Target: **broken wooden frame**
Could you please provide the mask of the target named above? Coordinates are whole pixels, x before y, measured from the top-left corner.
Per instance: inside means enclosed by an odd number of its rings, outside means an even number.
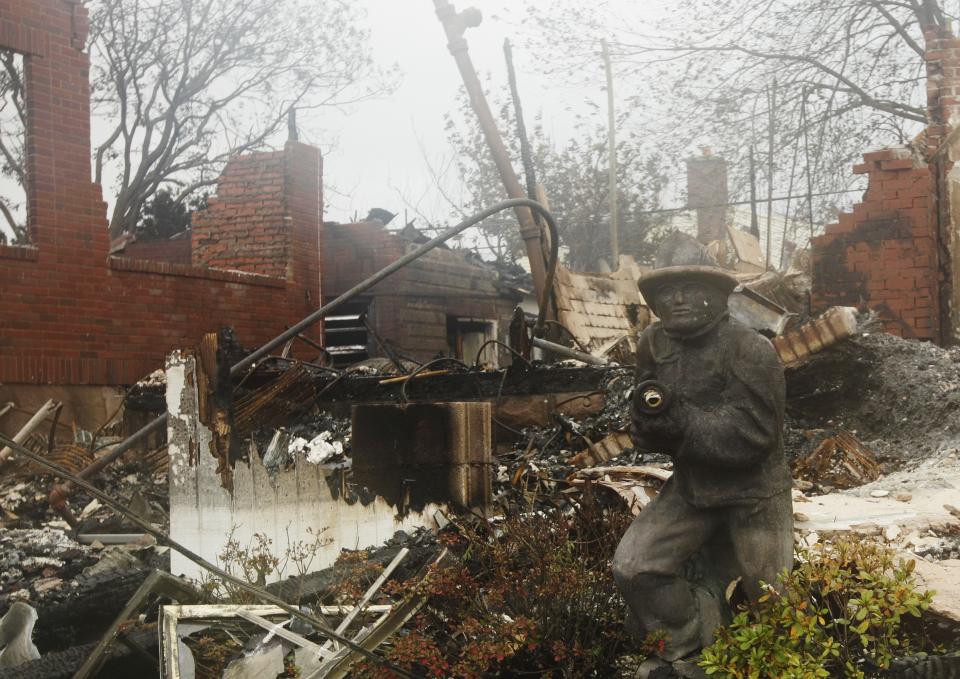
[[[197,601],[199,594],[194,588],[178,578],[161,571],[153,571],[136,591],[127,604],[111,625],[75,674],[73,679],[87,679],[96,675],[105,659],[105,655],[111,644],[121,633],[122,628],[146,605],[151,595],[159,595],[183,602]]]
[[[287,613],[276,606],[264,605],[216,605],[170,605],[162,607],[160,629],[161,679],[193,679],[182,671],[184,661],[179,642],[185,636],[201,631],[205,627],[221,627],[247,623],[296,647],[294,652],[297,664],[304,679],[320,679],[326,677],[341,677],[363,657],[347,648],[336,650],[329,649],[285,628],[290,619]],[[377,617],[372,624],[363,628],[354,640],[372,651],[402,626],[422,606],[423,601],[418,599],[412,604],[368,606],[365,612]],[[326,616],[346,613],[348,608],[339,606],[321,606],[317,611]],[[188,625],[185,631],[180,625]]]
[[[288,615],[289,611],[270,605],[226,605],[164,606],[161,613],[160,633],[161,679],[187,679],[181,672],[180,641],[184,635],[178,626],[182,623],[204,623],[240,619],[278,637],[297,647],[294,653],[303,679],[338,679],[345,676],[351,667],[377,648],[399,630],[426,602],[426,596],[413,596],[396,605],[367,605],[370,600],[409,552],[405,547],[396,556],[355,606],[320,606],[315,610],[323,616],[343,615],[344,619],[337,627],[338,632],[327,642],[321,645],[285,628],[290,619],[275,622],[268,618]],[[332,646],[330,642],[347,628],[362,613],[378,616],[371,624],[362,627],[351,640],[353,648]],[[430,566],[438,566],[448,558],[448,550],[443,550]],[[201,629],[193,629],[188,633],[195,633]],[[429,577],[429,569],[424,577]]]

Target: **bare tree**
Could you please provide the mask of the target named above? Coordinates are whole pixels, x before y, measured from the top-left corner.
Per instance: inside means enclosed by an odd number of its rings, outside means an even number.
[[[289,110],[349,104],[384,89],[386,80],[372,65],[366,49],[367,33],[358,26],[358,11],[346,0],[325,0],[309,3],[304,0],[95,0],[91,13],[91,42],[93,113],[102,128],[94,150],[94,179],[117,189],[110,221],[111,238],[134,228],[148,199],[164,186],[180,205],[199,190],[215,183],[220,169],[229,156],[264,147],[285,128]]]
[[[566,247],[566,263],[578,270],[595,270],[600,259],[610,261],[608,147],[605,114],[595,111],[577,121],[570,139],[558,142],[549,137],[540,120],[536,120],[529,134],[532,157],[538,180],[544,187],[553,213],[558,221],[561,245]],[[617,171],[618,201],[620,208],[620,251],[643,261],[651,261],[659,239],[665,233],[666,221],[648,212],[656,208],[666,180],[659,155],[637,134],[627,131],[629,114],[618,117]],[[464,187],[464,197],[452,203],[456,217],[478,211],[506,197],[501,181],[472,110],[464,98],[458,113],[446,115],[448,139],[456,152],[456,167]],[[487,251],[503,261],[513,262],[524,250],[515,220],[510,214],[485,220],[477,232]],[[519,143],[516,138],[512,107],[501,103],[497,108],[502,131],[515,164],[519,166]]]
[[[24,161],[25,129],[26,110],[24,96],[22,57],[9,50],[0,50],[0,180],[3,184],[3,190],[0,194],[0,213],[5,229],[0,227],[0,244],[9,238],[4,232],[9,231],[11,240],[15,243],[26,243],[27,236],[25,220],[17,214],[23,214],[25,198],[26,176]]]
[[[545,38],[539,46],[558,70],[596,72],[598,43],[604,37],[611,41],[621,91],[631,87],[643,93],[632,98],[648,131],[659,134],[678,156],[699,145],[712,145],[734,163],[735,194],[744,195],[747,183],[745,158],[752,144],[765,149],[769,135],[775,136],[774,175],[762,177],[782,194],[788,186],[806,187],[805,174],[810,174],[812,193],[831,193],[818,204],[821,218],[829,218],[842,192],[854,187],[850,167],[869,147],[908,142],[927,122],[924,80],[924,29],[942,30],[951,18],[939,0],[712,0],[682,0],[656,23],[638,21],[629,13],[615,13],[606,6],[567,2],[561,10],[540,18]],[[777,81],[774,129],[769,129],[769,88]],[[796,201],[793,208],[807,210],[804,201]]]

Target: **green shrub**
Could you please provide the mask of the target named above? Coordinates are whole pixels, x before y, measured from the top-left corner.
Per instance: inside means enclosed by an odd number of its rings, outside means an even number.
[[[729,627],[719,630],[714,644],[704,650],[701,665],[710,676],[740,679],[775,677],[786,679],[812,679],[818,677],[862,678],[889,667],[892,659],[917,651],[923,642],[903,626],[906,617],[918,618],[931,602],[932,593],[918,591],[913,574],[915,561],[896,560],[891,549],[869,541],[843,540],[800,551],[797,556],[799,564],[791,574],[782,579],[780,588],[768,587],[760,600],[737,614]]]

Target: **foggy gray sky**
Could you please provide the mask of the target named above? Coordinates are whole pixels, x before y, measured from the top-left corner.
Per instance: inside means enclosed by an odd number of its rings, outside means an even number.
[[[301,125],[306,139],[324,145],[333,142],[325,156],[324,174],[328,220],[348,221],[356,214],[363,218],[371,207],[382,207],[402,215],[405,208],[412,219],[415,209],[434,219],[446,216],[451,211],[432,180],[427,162],[438,171],[450,161],[452,153],[443,130],[443,114],[455,110],[461,81],[431,0],[356,0],[367,12],[367,24],[371,32],[373,57],[381,64],[397,63],[402,75],[395,94],[353,107],[349,114],[329,116],[326,120],[311,119]],[[507,36],[512,40],[521,95],[528,124],[538,112],[543,112],[545,129],[561,144],[571,133],[573,116],[587,98],[606,107],[606,95],[599,82],[591,92],[546,78],[532,54],[523,47],[525,29],[522,3],[494,0],[454,3],[458,10],[471,5],[481,8],[484,18],[480,27],[469,29],[466,35],[477,71],[492,73],[494,85],[507,87],[502,45]],[[456,171],[450,170],[447,189],[457,194]],[[635,16],[650,12],[639,3],[631,3]],[[535,0],[548,11],[552,3]]]

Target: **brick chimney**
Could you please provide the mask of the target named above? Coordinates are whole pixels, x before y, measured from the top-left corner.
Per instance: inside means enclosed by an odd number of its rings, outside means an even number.
[[[687,159],[687,181],[688,205],[697,209],[697,239],[704,244],[725,238],[726,215],[728,198],[727,175],[727,164],[725,160],[712,154],[710,148],[703,147],[701,156]]]
[[[194,266],[235,270],[302,282],[319,280],[318,240],[321,220],[321,164],[319,150],[297,141],[287,141],[283,150],[252,153],[233,157],[227,163],[219,180],[216,196],[209,198],[207,209],[194,214],[192,230],[192,262]]]

